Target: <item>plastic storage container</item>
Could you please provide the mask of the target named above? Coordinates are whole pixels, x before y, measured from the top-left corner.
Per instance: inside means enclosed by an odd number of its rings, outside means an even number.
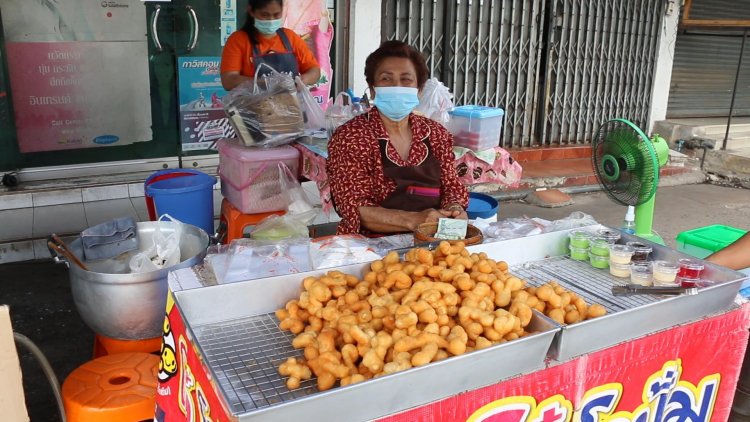
[[[656,286],[674,286],[680,283],[676,280],[679,269],[679,265],[675,263],[667,261],[655,261],[652,266],[653,274],[653,284]]]
[[[454,145],[464,147],[476,151],[486,150],[498,146],[500,139],[504,114],[504,109],[473,105],[466,105],[457,107],[450,111],[451,119],[448,126],[449,130],[454,136]]]
[[[145,182],[145,195],[152,200],[155,208],[155,215],[159,216],[167,214],[182,222],[199,227],[208,233],[214,234],[213,186],[216,182],[216,178],[196,170],[180,169],[178,170],[167,170],[155,173]],[[170,174],[179,176],[167,178],[163,177]]]
[[[616,264],[629,265],[633,254],[633,250],[630,246],[614,244],[610,246],[609,250],[610,264]]]
[[[726,247],[744,235],[747,231],[728,226],[720,225],[712,225],[698,228],[680,233],[676,238],[677,246],[678,250],[692,256],[702,259]]]
[[[592,237],[593,237],[591,233],[585,231],[577,230],[569,233],[570,245],[571,248],[588,249],[590,245],[590,241]]]
[[[630,269],[631,283],[646,286],[652,286],[652,264],[646,260],[645,262],[641,261],[642,262],[633,262]]]
[[[221,180],[221,191],[224,197],[232,203],[242,214],[251,214],[278,211],[285,209],[286,204],[280,188],[278,163],[282,162],[289,167],[293,174],[298,175],[299,159],[300,155],[298,150],[290,146],[284,146],[272,148],[249,148],[231,140],[219,142],[218,147],[220,157],[218,170]]]

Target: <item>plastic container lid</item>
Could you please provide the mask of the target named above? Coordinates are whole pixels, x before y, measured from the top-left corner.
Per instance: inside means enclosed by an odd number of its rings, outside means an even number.
[[[676,238],[678,242],[691,245],[714,252],[718,251],[726,247],[744,235],[747,231],[728,226],[720,225],[712,225],[691,230],[680,233]]]
[[[621,234],[617,231],[606,229],[600,229],[597,233],[599,237],[605,238],[610,243],[614,243],[618,241],[621,237]]]
[[[667,261],[657,261],[653,262],[653,271],[656,272],[666,273],[673,274],[677,274],[679,269],[679,265],[673,262]]]
[[[469,196],[469,201],[467,209],[466,208],[467,215],[470,219],[481,218],[489,218],[497,214],[499,208],[499,204],[497,200],[490,196],[482,193],[471,192]]]
[[[289,160],[298,158],[300,154],[298,150],[292,146],[286,145],[277,147],[267,148],[247,147],[231,140],[222,140],[217,147],[220,154],[239,161],[248,162],[271,161],[278,161]]]
[[[455,116],[479,119],[504,116],[504,110],[500,108],[496,108],[476,105],[465,105],[456,107],[449,111],[449,114]]]
[[[610,253],[610,257],[611,255],[626,256],[632,256],[634,251],[632,247],[626,245],[612,244],[609,247]]]

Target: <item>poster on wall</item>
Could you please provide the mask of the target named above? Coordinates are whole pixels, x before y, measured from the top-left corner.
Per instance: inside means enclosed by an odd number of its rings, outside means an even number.
[[[220,29],[221,33],[220,38],[222,47],[225,45],[230,35],[237,30],[237,7],[236,0],[221,0],[220,9]]]
[[[225,114],[221,99],[227,93],[222,87],[219,69],[220,57],[207,56],[205,57],[179,57],[178,62],[179,71],[178,75],[179,89],[181,142],[183,151],[192,151],[212,148],[219,139],[234,136],[234,131]]]
[[[326,0],[286,0],[283,14],[283,26],[292,29],[303,38],[320,64],[321,70],[321,76],[318,82],[310,90],[313,96],[323,109],[327,108],[332,79],[332,66],[330,58],[330,51],[333,38],[333,26],[330,20]]]
[[[152,139],[145,7],[139,0],[117,0],[94,2],[84,0],[52,1],[5,0],[3,4],[3,23],[11,92],[14,110],[19,150],[26,153],[131,144]]]

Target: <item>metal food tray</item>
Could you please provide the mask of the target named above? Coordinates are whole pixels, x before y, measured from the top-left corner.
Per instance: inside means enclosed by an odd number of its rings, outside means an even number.
[[[599,303],[609,311],[604,316],[563,327],[550,351],[550,357],[563,361],[678,325],[694,321],[731,308],[745,275],[704,261],[703,278],[715,282],[712,286],[699,289],[699,293],[695,295],[667,296],[643,295],[614,297],[611,292],[611,286],[628,284],[631,279],[613,277],[608,270],[594,268],[586,261],[574,261],[567,256],[568,231],[551,233],[503,242],[484,244],[469,249],[485,251],[490,258],[506,260],[510,265],[512,273],[536,286],[554,280],[567,289],[575,292],[589,303]],[[637,241],[647,243],[654,249],[649,259],[676,261],[689,256],[660,245],[649,242],[634,236],[623,233],[620,242]],[[591,226],[582,229],[593,232],[605,226]]]
[[[490,385],[511,377],[545,368],[547,353],[561,327],[545,317],[535,314],[528,329],[537,333],[516,340],[346,387],[339,387],[319,393],[313,380],[303,381],[299,389],[291,391],[285,387],[285,379],[278,374],[278,365],[289,357],[302,355],[302,350],[295,350],[291,345],[294,334],[280,330],[273,311],[284,306],[287,301],[299,296],[301,280],[306,276],[324,274],[324,270],[175,292],[175,300],[184,318],[188,336],[199,351],[199,356],[228,412],[240,421],[319,420],[371,420],[468,391]],[[335,268],[343,272],[360,276],[367,264]]]

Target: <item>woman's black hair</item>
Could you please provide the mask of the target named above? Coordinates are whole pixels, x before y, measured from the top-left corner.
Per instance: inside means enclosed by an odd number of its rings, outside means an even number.
[[[257,38],[258,32],[254,25],[254,17],[247,13],[246,21],[245,22],[241,29],[247,33],[253,43],[257,43]],[[269,4],[273,2],[277,3],[283,8],[283,0],[248,0],[248,7],[254,11],[265,7]]]

